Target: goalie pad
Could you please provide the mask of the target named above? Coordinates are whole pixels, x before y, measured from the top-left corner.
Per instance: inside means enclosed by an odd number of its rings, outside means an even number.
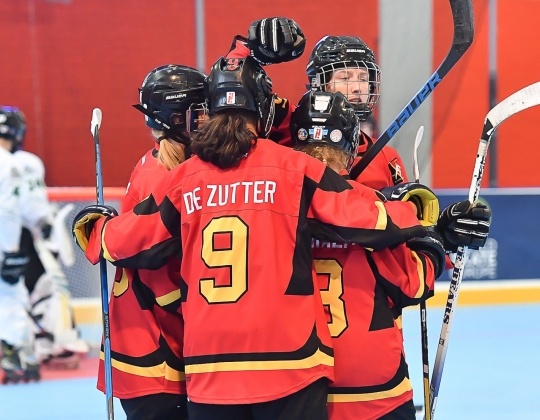
[[[68,287],[68,281],[58,261],[41,239],[36,239],[34,245],[46,272],[39,278],[30,296],[30,315],[34,321],[34,331],[36,335],[35,346],[35,352],[40,362],[68,351],[78,353],[87,353],[89,349],[88,345],[79,338],[79,333],[75,326],[71,304],[71,297]]]
[[[74,205],[70,203],[59,209],[54,218],[50,237],[48,241],[46,241],[47,246],[52,252],[57,253],[63,264],[67,267],[72,267],[75,261],[73,241],[66,224],[66,218],[74,208]]]
[[[436,224],[439,217],[439,200],[433,191],[425,185],[414,182],[408,182],[385,188],[380,191],[389,201],[409,201],[415,205],[418,219],[423,226],[432,226]]]

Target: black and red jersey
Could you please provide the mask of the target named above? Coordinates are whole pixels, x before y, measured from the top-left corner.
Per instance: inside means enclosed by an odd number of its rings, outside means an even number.
[[[392,249],[370,252],[356,245],[313,241],[313,256],[334,349],[335,363],[334,382],[330,384],[328,403],[330,420],[377,419],[412,399],[412,389],[404,353],[400,319],[395,319],[394,309],[415,304],[433,295],[434,274],[432,262],[424,254],[412,251],[403,244]]]
[[[223,170],[194,157],[169,172],[152,195],[135,207],[133,211],[107,221],[97,220],[86,253],[94,264],[101,255],[121,266],[154,268],[162,266],[170,256],[182,256],[181,276],[187,291],[183,298],[182,309],[185,323],[184,356],[188,397],[197,403],[236,404],[270,401],[293,393],[321,377],[333,378],[333,351],[314,271],[311,250],[312,234],[330,240],[351,241],[369,248],[381,249],[424,234],[409,203],[376,201],[374,191],[361,185],[354,187],[322,163],[304,154],[280,146],[260,138],[250,153],[236,167]]]
[[[155,393],[185,394],[185,378],[182,354],[183,320],[179,312],[180,306],[179,274],[180,264],[178,260],[171,259],[168,264],[156,270],[117,269],[110,302],[110,318],[113,395],[118,398],[132,398]],[[138,203],[148,195],[159,181],[169,171],[155,159],[156,152],[153,148],[142,157],[133,171],[122,204],[122,212],[129,211]],[[98,378],[98,389],[105,391],[103,360],[102,353]]]

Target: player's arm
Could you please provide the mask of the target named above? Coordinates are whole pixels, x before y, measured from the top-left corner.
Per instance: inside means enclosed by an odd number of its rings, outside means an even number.
[[[382,286],[395,305],[401,308],[418,304],[423,300],[433,296],[434,282],[444,271],[446,263],[446,256],[442,241],[437,232],[433,229],[428,236],[421,238],[414,238],[392,249],[387,249],[367,254],[369,262],[376,279]]]
[[[2,161],[0,169],[0,254],[2,257],[2,263],[0,267],[0,279],[10,284],[14,284],[18,282],[26,267],[29,260],[27,256],[20,252],[19,248],[22,228],[22,221],[19,208],[19,200],[20,174],[14,167]]]
[[[309,174],[305,182],[304,190],[309,194],[313,194],[308,211],[308,223],[313,234],[320,239],[341,242],[353,242],[368,248],[377,250],[394,246],[416,237],[423,237],[427,235],[426,229],[419,225],[412,204],[405,202],[385,202],[383,197],[377,196],[376,191],[359,184],[354,187],[338,174],[318,161],[312,160],[324,166],[324,171],[321,177],[316,181],[316,174]],[[313,169],[316,169],[316,164],[312,163]]]
[[[76,215],[73,224],[73,233],[77,243],[85,253],[88,260],[94,264],[102,257],[118,266],[126,268],[137,268],[156,269],[166,264],[169,257],[180,257],[180,213],[166,197],[159,205],[151,194],[147,199],[136,205],[132,210],[117,217],[114,210],[107,206],[88,206]]]

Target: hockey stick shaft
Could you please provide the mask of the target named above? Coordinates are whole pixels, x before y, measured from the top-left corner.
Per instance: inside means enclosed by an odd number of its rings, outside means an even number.
[[[428,339],[427,316],[427,310],[426,301],[422,300],[419,305],[420,313],[421,341],[422,370],[423,380],[424,402],[424,420],[431,420],[430,398],[429,369],[429,356]],[[423,136],[424,126],[420,126],[415,139],[413,154],[413,172],[416,183],[420,182],[420,175],[418,157],[418,150]]]
[[[105,389],[107,408],[107,415],[109,420],[114,420],[112,376],[112,364],[111,355],[110,332],[107,269],[105,258],[100,258],[99,264],[100,274],[101,303],[102,309],[103,335],[104,365]],[[102,118],[102,113],[99,108],[95,108],[92,115],[91,130],[93,136],[95,149],[96,177],[96,200],[98,205],[104,205],[103,187],[99,130]]]
[[[472,43],[474,36],[474,21],[472,4],[472,0],[450,0],[450,6],[452,11],[454,26],[454,36],[451,48],[444,60],[417,93],[390,124],[388,127],[367,151],[360,161],[351,169],[350,174],[351,179],[356,179],[365,169],[374,158],[393,137],[412,115],[421,105],[460,59]]]
[[[498,125],[513,115],[530,107],[540,105],[540,81],[522,89],[509,96],[489,111],[485,119],[468,195],[468,200],[474,204],[478,200],[489,144],[493,134]],[[464,271],[466,247],[459,246],[457,252],[443,320],[439,342],[434,365],[431,383],[431,417],[433,420],[437,401],[448,344],[449,334],[455,306],[457,302],[459,290]]]

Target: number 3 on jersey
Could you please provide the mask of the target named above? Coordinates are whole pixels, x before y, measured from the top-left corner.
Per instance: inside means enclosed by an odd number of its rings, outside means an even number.
[[[343,283],[343,268],[336,259],[315,259],[314,263],[317,276],[324,276],[328,278],[328,287],[320,290],[323,305],[328,308],[330,315],[330,319],[328,325],[331,336],[335,338],[341,335],[346,329],[348,325],[345,308],[345,303],[342,297],[344,292]]]
[[[226,216],[212,219],[202,232],[202,249],[201,256],[205,264],[210,268],[229,268],[230,274],[230,282],[226,285],[216,285],[216,278],[204,278],[200,280],[200,294],[210,303],[220,303],[235,302],[239,300],[247,290],[248,233],[250,228],[238,217],[234,216]]]

